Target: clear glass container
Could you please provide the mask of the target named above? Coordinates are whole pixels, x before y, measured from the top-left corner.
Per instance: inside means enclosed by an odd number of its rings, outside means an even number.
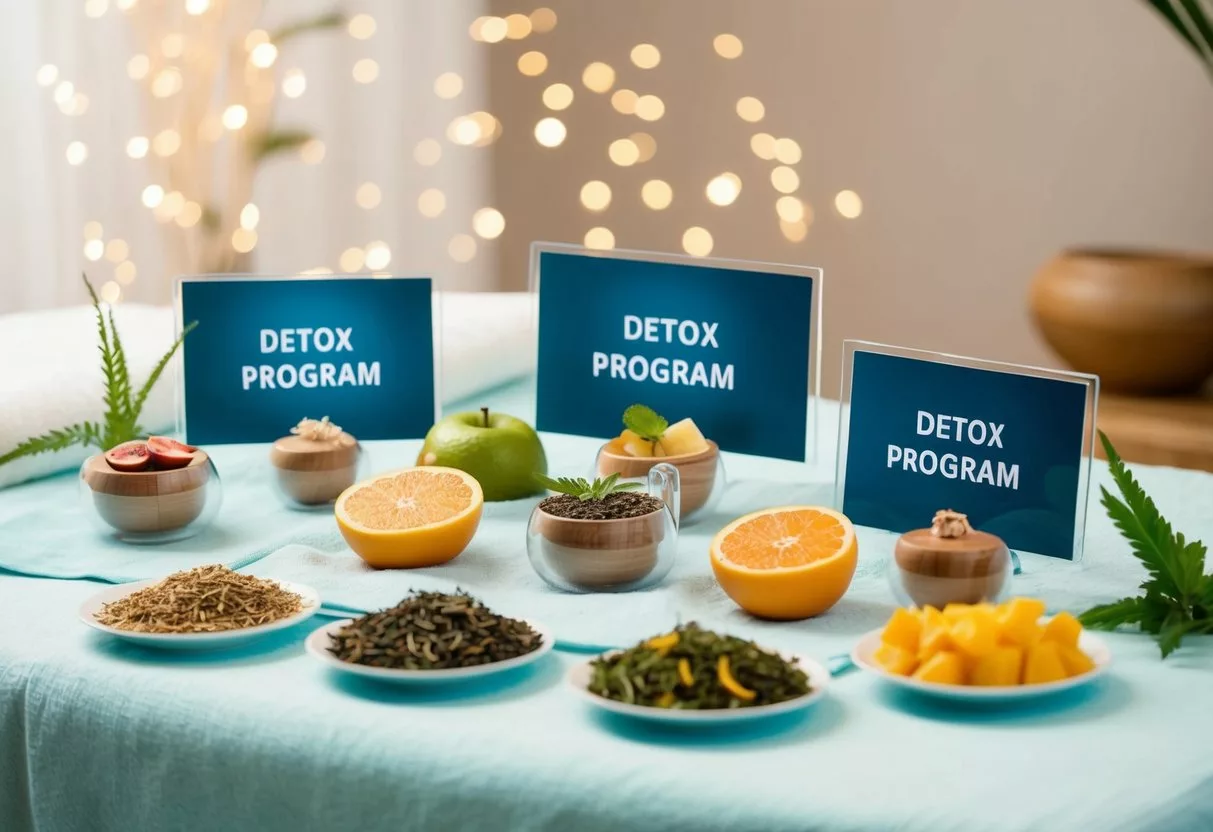
[[[647,493],[664,504],[651,513],[636,517],[598,520],[562,518],[546,512],[537,505],[532,513],[527,530],[527,553],[533,567],[544,580],[556,588],[573,592],[624,592],[643,588],[660,582],[670,571],[676,557],[680,500],[680,477],[677,467],[662,463],[654,466],[647,472]]]
[[[944,539],[931,536],[928,529],[906,532],[899,538],[887,569],[889,584],[898,603],[903,606],[923,607],[928,605],[941,609],[949,603],[973,604],[983,602],[999,603],[1009,595],[1014,566],[1010,551],[1000,538],[980,532],[971,532],[958,539]]]
[[[654,466],[662,464],[671,466],[679,472],[681,493],[681,508],[680,525],[691,523],[712,511],[726,487],[726,476],[721,454],[717,445],[709,440],[709,449],[695,454],[664,457],[634,457],[623,452],[617,439],[605,443],[597,453],[591,479],[618,473],[621,479],[642,482]]]
[[[274,475],[272,479],[276,494],[282,503],[289,508],[306,511],[330,509],[341,493],[367,475],[367,459],[363,447],[350,436],[348,443],[327,441],[322,443],[297,436],[289,436],[276,441],[271,448],[269,459]]]
[[[191,537],[211,525],[222,501],[221,481],[211,458],[203,451],[197,451],[193,460],[184,467],[166,470],[119,471],[112,468],[102,454],[96,454],[85,461],[79,472],[79,486],[82,508],[99,531],[107,536],[128,543],[165,543]]]

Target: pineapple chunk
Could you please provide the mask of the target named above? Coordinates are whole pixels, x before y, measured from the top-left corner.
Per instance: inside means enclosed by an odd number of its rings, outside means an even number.
[[[998,621],[1001,631],[1000,638],[1003,643],[1024,648],[1030,647],[1040,639],[1041,629],[1037,621],[1045,613],[1045,604],[1037,599],[1015,598],[998,607]]]
[[[874,651],[872,658],[873,662],[891,674],[907,676],[917,667],[917,660],[915,654],[900,647],[883,641],[880,646]]]
[[[979,606],[972,606],[965,617],[954,619],[950,628],[951,641],[966,655],[975,658],[980,658],[993,652],[997,646],[998,638],[998,625],[994,614],[990,609]]]
[[[913,678],[920,681],[942,684],[960,685],[964,683],[964,667],[963,662],[959,654],[949,651],[941,651],[933,656],[916,670],[913,674]]]
[[[1023,649],[1012,646],[998,646],[991,652],[976,660],[970,673],[970,684],[977,686],[1014,686],[1020,684],[1023,661]]]
[[[936,653],[951,648],[952,644],[949,629],[949,623],[938,609],[928,606],[922,610],[923,626],[919,641],[918,660],[923,663]]]
[[[654,450],[653,443],[644,439],[637,434],[630,430],[626,429],[621,434],[619,438],[620,445],[625,454],[634,457],[643,457],[645,458],[654,456]]]
[[[668,427],[657,444],[658,456],[681,456],[699,453],[707,450],[709,446],[705,438],[692,419],[686,418]]]
[[[1061,658],[1059,645],[1055,642],[1049,641],[1042,641],[1029,648],[1024,667],[1024,684],[1042,684],[1058,681],[1067,678],[1067,672]]]
[[[1045,641],[1052,641],[1072,648],[1077,647],[1078,639],[1082,629],[1081,625],[1075,617],[1067,612],[1062,612],[1052,617],[1045,627],[1041,639]]]
[[[919,641],[923,626],[921,619],[909,610],[898,608],[886,625],[881,637],[883,642],[906,651],[912,655],[916,654],[919,648]]]
[[[1092,671],[1096,668],[1094,661],[1080,648],[1075,646],[1059,645],[1058,650],[1060,658],[1068,677],[1078,676]]]

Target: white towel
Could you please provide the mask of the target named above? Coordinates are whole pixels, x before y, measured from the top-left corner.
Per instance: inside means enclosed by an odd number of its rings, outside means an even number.
[[[103,383],[94,310],[88,306],[0,315],[0,454],[28,438],[77,422],[102,419]],[[441,293],[441,305],[442,393],[445,403],[528,374],[534,363],[534,338],[531,327],[532,301],[528,293]],[[175,337],[172,308],[122,304],[113,310],[135,387],[142,384]],[[22,459],[0,467],[0,487],[79,466],[95,449],[78,448]],[[168,369],[147,400],[140,422],[150,432],[166,432],[175,425],[175,368]]]

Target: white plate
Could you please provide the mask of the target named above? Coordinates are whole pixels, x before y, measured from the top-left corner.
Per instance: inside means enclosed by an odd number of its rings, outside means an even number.
[[[550,630],[535,621],[523,619],[530,627],[542,637],[541,645],[535,650],[512,659],[468,667],[425,670],[408,670],[381,668],[343,661],[328,651],[333,634],[351,623],[353,619],[346,619],[330,623],[313,631],[306,640],[305,645],[307,652],[334,670],[382,682],[410,685],[453,682],[477,679],[505,672],[531,664],[551,652],[554,646],[554,639]]]
[[[104,604],[116,601],[136,591],[159,583],[161,578],[143,581],[109,586],[84,601],[78,609],[79,618],[90,627],[118,638],[146,646],[177,650],[204,650],[235,647],[270,633],[284,629],[306,620],[316,613],[321,603],[318,593],[309,586],[285,581],[277,582],[283,589],[301,595],[303,609],[294,615],[269,623],[247,628],[209,633],[149,633],[124,630],[102,624],[95,618]]]
[[[1088,684],[1104,673],[1111,661],[1110,650],[1102,639],[1086,631],[1080,634],[1079,647],[1095,662],[1095,668],[1088,673],[1050,683],[1018,686],[967,686],[932,683],[890,673],[874,663],[871,658],[881,642],[882,628],[866,633],[852,650],[851,657],[855,664],[867,671],[875,673],[888,683],[936,698],[967,702],[1022,701],[1049,695]]]
[[[812,705],[825,695],[831,679],[830,674],[825,667],[813,660],[799,655],[783,653],[782,657],[789,662],[795,660],[808,677],[810,691],[801,697],[770,705],[724,709],[673,709],[631,704],[599,696],[588,689],[592,676],[592,659],[572,666],[566,676],[567,683],[584,700],[595,707],[621,715],[657,723],[706,726],[747,722],[802,710]],[[623,651],[612,651],[602,655],[608,657]]]

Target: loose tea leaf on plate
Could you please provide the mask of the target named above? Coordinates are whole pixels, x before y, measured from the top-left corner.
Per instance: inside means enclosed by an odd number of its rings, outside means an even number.
[[[746,640],[701,629],[696,623],[688,623],[667,634],[652,638],[627,650],[602,656],[592,662],[592,676],[588,690],[600,696],[630,704],[678,709],[720,709],[763,706],[798,698],[810,692],[808,677],[797,665]]]
[[[542,637],[527,622],[497,615],[478,600],[457,590],[455,594],[435,592],[414,592],[394,607],[357,618],[333,636],[329,652],[342,661],[375,667],[402,670],[437,670],[483,665],[512,659],[532,652],[542,646]]]

